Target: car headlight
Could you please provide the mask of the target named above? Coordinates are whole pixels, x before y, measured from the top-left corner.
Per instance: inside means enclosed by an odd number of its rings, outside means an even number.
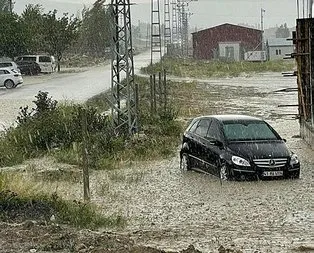
[[[291,156],[290,163],[291,166],[298,164],[299,162],[298,158],[296,154],[292,154]]]
[[[246,159],[236,156],[232,156],[232,162],[237,165],[240,166],[244,166],[249,167],[250,165],[250,164]]]

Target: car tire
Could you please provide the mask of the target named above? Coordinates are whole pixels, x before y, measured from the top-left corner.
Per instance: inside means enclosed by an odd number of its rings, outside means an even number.
[[[184,172],[184,171],[188,171],[191,170],[191,161],[189,156],[187,155],[189,154],[184,153],[181,155],[180,162],[180,170]]]
[[[6,80],[4,83],[4,85],[7,89],[11,89],[16,87],[14,82],[13,81],[9,79],[10,80]]]
[[[229,167],[226,163],[221,163],[221,164],[219,168],[219,175],[221,180],[224,181],[228,181],[232,179],[232,175],[231,171]]]

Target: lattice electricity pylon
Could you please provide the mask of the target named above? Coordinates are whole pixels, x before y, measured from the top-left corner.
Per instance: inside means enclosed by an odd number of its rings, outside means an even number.
[[[172,42],[175,44],[179,43],[178,42],[178,25],[177,8],[177,0],[172,0]]]
[[[117,132],[125,131],[127,128],[130,135],[138,131],[138,86],[134,80],[134,70],[133,53],[132,40],[131,23],[130,4],[129,0],[111,0],[111,5],[110,5],[112,16],[112,55],[111,68],[112,80],[111,84],[112,102],[112,118]]]
[[[182,37],[183,39],[182,32],[183,32],[182,29],[182,7],[183,5],[180,0],[177,0],[177,9],[178,25],[178,35],[177,37],[179,46],[180,46],[181,49],[182,47]]]
[[[182,24],[182,31],[181,35],[182,47],[182,54],[183,56],[187,56],[188,54],[188,15],[186,11],[186,7],[185,4],[182,4],[182,14],[181,12],[182,18],[181,20]]]
[[[158,0],[151,0],[151,65],[153,64],[155,59],[158,55],[158,57],[161,62],[162,58],[161,41],[161,34],[160,15],[160,1]]]
[[[164,45],[166,49],[168,45],[171,44],[172,40],[171,28],[170,11],[170,4],[169,0],[164,0]]]

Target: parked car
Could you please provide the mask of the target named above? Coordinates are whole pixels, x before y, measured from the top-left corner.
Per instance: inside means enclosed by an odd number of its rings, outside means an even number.
[[[13,69],[9,68],[0,68],[0,86],[3,86],[7,88],[8,89],[14,88],[18,85],[23,83],[23,79],[20,73]]]
[[[20,70],[21,74],[30,75],[38,75],[41,71],[40,65],[33,61],[18,61],[17,63],[18,67]]]
[[[1,61],[0,64],[0,68],[8,68],[16,70],[18,72],[20,72],[20,70],[15,62],[11,61]]]
[[[23,55],[16,58],[16,62],[23,61],[31,61],[35,62],[40,66],[41,72],[46,73],[50,73],[54,72],[55,68],[55,61],[54,57],[48,55],[44,55],[44,54],[42,55]]]
[[[300,163],[297,155],[288,150],[285,141],[268,123],[261,119],[249,116],[241,115],[214,115],[210,116],[204,116],[195,118],[188,127],[184,133],[180,155],[180,166],[182,170],[187,170],[194,169],[213,174],[219,177],[223,180],[233,179],[240,180],[251,178],[263,179],[278,178],[299,178],[300,172]]]

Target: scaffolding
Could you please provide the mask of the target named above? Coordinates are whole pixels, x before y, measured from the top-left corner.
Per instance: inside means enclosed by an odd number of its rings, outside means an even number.
[[[138,86],[134,80],[134,70],[133,51],[132,40],[131,23],[130,4],[129,0],[112,0],[110,5],[112,17],[112,39],[111,50],[112,54],[111,65],[111,75],[112,79],[111,84],[112,106],[112,116],[115,128],[117,133],[126,132],[132,134],[138,131]]]

